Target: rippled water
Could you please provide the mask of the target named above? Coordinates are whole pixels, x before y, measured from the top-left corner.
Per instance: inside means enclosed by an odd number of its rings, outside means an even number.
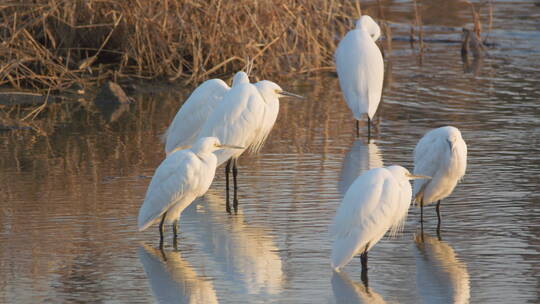
[[[159,251],[156,226],[142,233],[136,231],[136,215],[154,170],[163,158],[163,147],[158,138],[189,91],[149,90],[138,92],[135,103],[112,114],[101,112],[87,103],[70,103],[50,106],[45,122],[35,124],[33,129],[0,133],[0,303],[82,302],[277,303],[535,303],[540,302],[540,156],[540,53],[540,9],[535,2],[495,2],[493,29],[489,37],[497,45],[489,50],[490,56],[467,67],[461,60],[459,43],[431,42],[422,56],[399,37],[407,37],[412,13],[409,2],[385,3],[385,18],[394,21],[392,51],[386,50],[386,78],[384,96],[376,119],[375,140],[371,143],[355,138],[352,116],[342,100],[336,76],[322,75],[282,84],[284,88],[307,95],[307,101],[283,100],[277,123],[260,155],[240,158],[240,212],[234,216],[225,213],[223,167],[219,169],[208,195],[195,201],[182,215],[179,250],[173,250],[169,237],[163,252]],[[384,239],[370,251],[369,289],[360,282],[360,259],[353,260],[341,274],[333,274],[329,264],[328,225],[346,188],[358,174],[372,166],[400,164],[412,169],[412,149],[421,136],[429,129],[449,124],[460,128],[470,150],[466,178],[442,205],[443,222],[440,241],[435,235],[436,219],[434,207],[428,206],[423,242],[418,231],[418,209],[411,209],[404,231],[394,239]],[[453,1],[428,1],[424,5],[426,36],[449,40],[460,40],[460,27],[469,25],[470,13],[468,7]]]

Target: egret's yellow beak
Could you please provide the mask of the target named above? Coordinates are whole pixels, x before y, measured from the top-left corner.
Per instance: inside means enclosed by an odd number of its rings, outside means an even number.
[[[301,99],[305,99],[305,97],[303,97],[303,96],[292,93],[286,91],[282,91],[278,93],[283,96],[298,98]]]
[[[417,175],[409,174],[409,178],[412,180],[417,179],[432,179],[432,177],[428,176],[421,175]]]
[[[238,149],[245,149],[245,147],[238,146],[232,145],[230,145],[222,144],[217,147],[222,148]]]

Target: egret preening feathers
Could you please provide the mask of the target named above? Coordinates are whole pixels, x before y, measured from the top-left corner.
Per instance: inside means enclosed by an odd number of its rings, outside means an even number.
[[[430,178],[426,176],[417,176],[410,174],[408,170],[400,166],[393,166],[371,169],[358,177],[349,188],[342,201],[333,220],[330,232],[333,238],[331,258],[331,265],[337,271],[344,266],[356,255],[360,253],[362,261],[362,273],[367,277],[367,253],[385,234],[389,229],[391,234],[395,234],[401,229],[411,202],[412,191],[409,180],[420,178]]]
[[[339,79],[340,86],[346,101],[356,120],[358,134],[358,121],[364,113],[368,115],[368,139],[370,136],[370,127],[371,121],[378,107],[381,97],[383,84],[384,66],[384,62],[381,52],[375,42],[380,37],[380,28],[370,16],[364,15],[356,22],[356,28],[348,32],[338,45],[335,56],[336,62],[336,67]]]
[[[193,144],[198,137],[201,129],[210,114],[224,96],[230,89],[228,85],[220,79],[211,79],[204,82],[195,89],[177,113],[169,127],[163,136],[165,144],[165,152],[168,154],[176,148],[184,148]],[[248,75],[244,72],[240,71],[235,74],[232,82],[232,86],[244,83],[249,83]]]
[[[193,200],[207,191],[214,177],[217,164],[217,159],[213,152],[224,148],[243,149],[243,147],[224,145],[215,137],[205,137],[197,140],[193,147],[182,150],[178,149],[172,151],[156,170],[148,188],[143,204],[139,210],[138,221],[139,230],[142,231],[159,221],[160,245],[163,241],[163,223],[173,223],[173,232],[176,240],[178,220],[181,213]]]
[[[420,140],[416,146],[414,152],[414,174],[419,174],[433,176],[431,180],[418,180],[414,182],[413,199],[420,205],[421,211],[421,221],[423,221],[423,206],[433,202],[437,202],[438,229],[440,229],[440,201],[451,194],[457,183],[464,175],[466,170],[467,154],[467,147],[458,129],[451,126],[445,126],[427,132]]]

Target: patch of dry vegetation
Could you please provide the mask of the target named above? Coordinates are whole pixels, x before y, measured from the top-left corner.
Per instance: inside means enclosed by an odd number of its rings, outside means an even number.
[[[333,53],[340,37],[351,28],[360,11],[359,3],[354,1],[312,0],[247,0],[233,1],[211,0],[34,0],[19,0],[0,4],[0,85],[39,90],[59,90],[111,78],[123,77],[180,79],[195,82],[211,76],[229,73],[245,67],[248,58],[253,60],[256,74],[263,77],[270,75],[307,72],[330,68],[333,64]]]

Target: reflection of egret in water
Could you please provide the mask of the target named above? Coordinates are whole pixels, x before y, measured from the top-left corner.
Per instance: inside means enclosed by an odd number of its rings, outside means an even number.
[[[139,247],[139,258],[143,266],[150,283],[152,291],[158,303],[219,303],[211,281],[198,277],[196,273],[190,264],[182,258],[180,252],[155,249],[147,245]]]
[[[378,147],[375,143],[371,142],[367,144],[363,144],[362,140],[358,139],[354,143],[344,158],[339,180],[338,185],[338,189],[342,196],[346,193],[349,187],[358,176],[365,171],[375,168],[383,167],[383,159]]]
[[[197,234],[197,238],[202,244],[204,251],[214,258],[228,280],[235,282],[234,286],[243,288],[243,293],[254,294],[277,294],[282,290],[283,280],[282,262],[272,238],[262,229],[249,226],[244,222],[243,214],[239,213],[233,217],[223,216],[222,206],[225,202],[223,198],[215,194],[215,192],[208,191],[205,196],[187,209],[185,215],[196,225],[192,231]]]
[[[332,279],[332,287],[336,303],[370,303],[374,304],[381,303],[386,303],[382,297],[382,296],[375,292],[370,288],[366,286],[362,283],[358,283],[350,280],[348,276],[345,272],[341,271],[342,272],[334,272]]]
[[[415,237],[416,249],[416,280],[417,288],[424,303],[468,303],[470,295],[469,276],[465,264],[457,259],[453,249],[446,243],[434,237],[424,234],[417,234]]]

